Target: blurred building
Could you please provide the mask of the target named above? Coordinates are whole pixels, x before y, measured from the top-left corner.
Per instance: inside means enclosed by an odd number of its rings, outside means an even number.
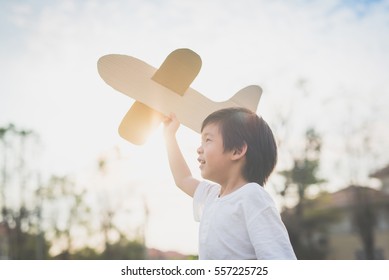
[[[336,211],[337,215],[337,219],[328,228],[326,236],[327,252],[327,259],[367,259],[366,252],[366,247],[371,243],[374,259],[389,259],[389,195],[381,190],[376,190],[371,188],[358,186],[350,186],[332,194],[327,198],[325,208]]]
[[[386,193],[387,194],[389,194],[389,165],[387,165],[387,166],[371,174],[370,177],[376,178],[380,180],[382,184],[382,191]]]
[[[362,186],[352,185],[333,193],[324,193],[313,199],[306,199],[303,204],[303,217],[296,218],[296,208],[283,210],[282,215],[292,240],[299,236],[295,249],[301,249],[301,245],[305,246],[304,259],[310,259],[323,258],[331,260],[376,259],[389,259],[389,166],[388,166],[370,175],[382,182],[381,189],[376,189]],[[321,252],[321,255],[315,254],[315,250]]]
[[[185,255],[178,252],[172,251],[162,251],[157,249],[151,248],[150,247],[147,251],[147,259],[154,260],[186,260],[190,259],[191,256]]]

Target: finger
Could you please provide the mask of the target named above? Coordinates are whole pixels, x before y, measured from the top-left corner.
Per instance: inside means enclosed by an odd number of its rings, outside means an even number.
[[[169,114],[171,121],[177,121],[177,117],[176,116],[174,113],[171,113]]]
[[[165,115],[162,120],[163,123],[166,124],[170,123],[172,120],[171,114],[170,114],[167,116]]]

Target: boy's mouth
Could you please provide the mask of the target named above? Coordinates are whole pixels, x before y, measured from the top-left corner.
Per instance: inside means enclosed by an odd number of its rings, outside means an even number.
[[[205,160],[204,160],[200,158],[197,159],[200,164],[200,165],[204,165],[206,163]]]

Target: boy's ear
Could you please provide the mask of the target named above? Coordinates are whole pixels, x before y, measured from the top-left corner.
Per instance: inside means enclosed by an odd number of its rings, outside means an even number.
[[[232,160],[236,160],[240,159],[246,155],[247,149],[247,145],[245,142],[242,147],[234,149],[232,152]]]

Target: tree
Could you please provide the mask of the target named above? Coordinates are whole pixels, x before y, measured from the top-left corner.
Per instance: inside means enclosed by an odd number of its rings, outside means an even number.
[[[281,171],[280,173],[285,179],[285,186],[281,193],[284,197],[289,189],[293,188],[297,192],[297,203],[293,211],[285,211],[284,216],[285,223],[288,229],[295,252],[299,259],[308,259],[312,258],[319,259],[324,258],[325,254],[325,249],[320,246],[316,246],[315,237],[315,233],[320,226],[322,228],[321,222],[325,221],[329,217],[319,215],[315,215],[315,212],[305,210],[309,202],[306,195],[308,188],[322,184],[325,180],[319,178],[317,174],[319,169],[320,159],[320,152],[322,144],[320,135],[313,129],[307,129],[305,136],[305,142],[304,149],[300,156],[294,159],[292,167],[288,170]]]
[[[127,197],[117,197],[115,202],[109,201],[109,196],[105,193],[96,200],[96,187],[92,194],[79,184],[76,180],[67,175],[61,176],[52,175],[47,181],[42,182],[41,170],[34,168],[34,164],[37,160],[37,134],[32,131],[18,128],[11,124],[0,129],[0,259],[45,259],[52,258],[49,252],[57,255],[53,258],[63,259],[146,259],[145,232],[148,215],[147,206],[144,202],[144,222],[134,230],[133,235],[131,226],[121,230],[121,224],[117,218],[121,214],[129,212],[129,209],[119,206],[127,202]],[[100,160],[98,173],[105,173],[106,160]],[[108,176],[103,181],[109,186],[113,183]]]
[[[317,173],[319,169],[320,160],[321,138],[314,129],[307,129],[305,136],[305,146],[303,151],[300,156],[293,159],[293,164],[291,169],[282,171],[280,173],[285,179],[285,185],[280,194],[284,196],[289,189],[294,187],[297,191],[298,198],[297,207],[297,212],[300,217],[303,213],[304,201],[306,197],[306,193],[308,188],[315,185],[319,185],[325,182],[325,180],[318,178]]]
[[[2,166],[0,191],[1,195],[1,211],[0,222],[4,230],[4,236],[0,237],[5,239],[6,248],[3,249],[5,255],[1,257],[11,259],[42,259],[47,256],[49,243],[42,239],[42,233],[38,230],[40,218],[37,210],[34,192],[38,187],[37,172],[30,165],[32,156],[31,154],[37,146],[37,135],[33,131],[16,128],[12,123],[7,126],[0,129],[0,137],[1,145],[0,149],[2,156]]]
[[[76,190],[76,184],[67,176],[52,176],[49,181],[46,187],[41,190],[43,196],[44,206],[43,210],[46,214],[47,225],[45,230],[47,235],[51,234],[51,238],[54,245],[57,243],[62,243],[60,256],[65,259],[69,259],[71,254],[75,249],[74,240],[81,238],[72,232],[91,232],[89,220],[91,219],[90,208],[84,199],[86,192],[83,190]]]
[[[360,236],[364,254],[361,258],[371,260],[375,260],[375,244],[374,231],[376,224],[376,216],[375,206],[373,200],[370,196],[369,189],[360,187],[353,187],[355,204],[352,210],[352,222],[359,235]]]

